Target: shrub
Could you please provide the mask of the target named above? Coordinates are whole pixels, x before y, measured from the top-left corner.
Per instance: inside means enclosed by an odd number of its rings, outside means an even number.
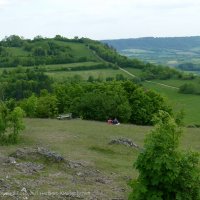
[[[1,102],[0,109],[0,144],[14,144],[18,142],[20,130],[21,132],[24,128],[23,118],[24,116],[24,111],[19,107],[14,108],[13,112],[9,110],[4,103]]]
[[[200,196],[200,179],[199,158],[199,154],[192,152],[182,152],[178,150],[179,139],[181,135],[181,129],[177,125],[172,117],[167,113],[162,111],[159,115],[157,120],[157,124],[155,127],[147,137],[145,141],[144,149],[139,155],[137,160],[135,164],[136,169],[139,171],[139,176],[136,181],[132,181],[131,185],[133,190],[129,197],[129,200],[182,200],[180,199],[189,200],[199,200]]]

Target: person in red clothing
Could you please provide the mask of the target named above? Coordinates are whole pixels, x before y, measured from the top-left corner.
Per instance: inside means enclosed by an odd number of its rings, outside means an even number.
[[[107,123],[111,125],[112,124],[112,120],[110,119],[108,119]]]

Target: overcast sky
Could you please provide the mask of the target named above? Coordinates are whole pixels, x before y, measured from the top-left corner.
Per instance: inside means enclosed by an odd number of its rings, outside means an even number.
[[[32,38],[37,35],[41,35],[45,37],[53,37],[57,34],[71,38],[75,36],[84,37],[88,37],[94,39],[105,39],[130,38],[152,36],[158,37],[173,36],[187,36],[200,35],[200,0],[0,0],[0,39],[10,35],[16,34],[28,38]]]

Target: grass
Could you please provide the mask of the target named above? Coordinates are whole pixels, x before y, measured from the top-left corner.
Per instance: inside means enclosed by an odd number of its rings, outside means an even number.
[[[29,55],[29,52],[26,51],[21,48],[17,47],[11,47],[7,48],[11,54],[15,56],[15,57],[20,56],[25,57]]]
[[[90,50],[88,48],[85,44],[78,43],[72,42],[55,41],[54,41],[56,43],[61,45],[65,47],[69,47],[71,50],[70,52],[73,56],[78,57],[86,57],[90,59],[92,58],[93,59],[97,61],[99,61],[99,58]]]
[[[197,79],[189,80],[174,79],[164,80],[154,80],[152,81],[156,82],[172,86],[177,87],[183,86],[182,85],[187,83],[188,84],[200,85],[200,79],[196,78]]]
[[[45,65],[31,66],[27,66],[29,67],[24,66],[21,68],[26,69],[36,68],[35,67],[41,68],[47,71],[56,70],[68,68],[75,68],[81,66],[86,66],[86,67],[100,64],[102,62],[96,62],[90,61],[88,62],[80,62],[76,63],[60,64]],[[1,72],[6,69],[7,70],[13,70],[17,68],[18,67],[11,67],[9,68],[0,68],[0,72]]]
[[[166,97],[176,112],[177,110],[183,109],[185,113],[185,123],[188,124],[200,124],[200,107],[199,105],[200,97],[199,95],[185,94],[178,93],[178,90],[170,88],[152,83],[146,83],[146,82],[142,84],[147,88],[149,88],[154,90]]]
[[[19,144],[15,146],[3,147],[1,149],[1,154],[6,154],[8,155],[20,147],[29,147],[42,146],[57,152],[64,156],[68,160],[80,160],[87,163],[107,176],[112,176],[113,181],[109,187],[104,185],[99,185],[95,183],[92,185],[88,184],[80,185],[73,185],[69,180],[67,171],[62,177],[56,177],[52,180],[58,184],[66,185],[69,191],[77,190],[82,191],[86,190],[87,191],[100,190],[107,194],[107,198],[113,196],[112,188],[118,187],[126,189],[125,197],[126,199],[129,192],[126,177],[137,178],[137,172],[133,169],[132,165],[138,154],[137,150],[118,145],[107,145],[113,138],[117,138],[122,136],[133,139],[135,143],[142,145],[145,133],[151,128],[147,127],[143,127],[131,125],[111,126],[106,123],[90,121],[74,120],[65,121],[45,119],[26,119],[26,129],[22,135],[23,141]],[[46,172],[39,174],[41,175],[35,179],[45,179],[51,175],[59,172],[56,166],[50,166],[44,170]],[[53,190],[50,184],[45,183],[42,184],[40,189],[44,191]],[[26,182],[30,177],[16,176]],[[116,190],[115,195],[119,193]]]
[[[62,64],[46,65],[38,66],[38,67],[46,70],[47,71],[54,71],[58,70],[58,72],[61,68],[63,70],[65,69],[72,68],[81,67],[79,66],[84,67],[92,66],[100,64],[100,62],[95,62],[89,61],[91,62],[82,62],[74,63]]]
[[[147,88],[152,89],[157,92],[159,93],[167,99],[172,107],[175,111],[179,111],[183,109],[185,113],[185,118],[184,120],[186,125],[191,124],[200,124],[200,107],[199,105],[200,97],[199,95],[187,94],[182,94],[178,92],[178,89],[170,88],[165,86],[152,83],[153,82],[164,84],[175,87],[179,87],[184,84],[187,83],[191,83],[196,85],[200,85],[199,78],[195,78],[197,79],[189,80],[170,79],[168,80],[154,80],[151,82],[142,82],[143,86]],[[141,70],[137,69],[133,69],[127,68],[126,70],[137,76],[139,76],[141,72]]]
[[[131,73],[135,75],[136,76],[140,76],[142,74],[142,70],[134,68],[126,68],[124,69]]]
[[[83,80],[87,80],[89,76],[93,76],[95,78],[100,78],[104,80],[108,77],[113,77],[113,78],[118,74],[123,74],[123,76],[128,78],[130,76],[125,73],[119,70],[111,69],[95,69],[97,70],[92,70],[78,71],[74,71],[56,72],[47,72],[46,74],[48,75],[57,81],[60,81],[65,80],[76,75],[80,75],[83,79]]]
[[[45,170],[38,175],[30,176],[17,174],[12,176],[24,182],[28,182],[30,179],[40,183],[40,179],[44,181],[40,184],[40,190],[45,191],[55,191],[59,189],[58,185],[61,185],[69,191],[87,191],[100,190],[108,196],[103,199],[119,194],[116,190],[113,195],[112,188],[118,187],[126,189],[123,198],[126,199],[130,189],[127,185],[127,177],[132,178],[136,178],[138,174],[136,170],[133,167],[133,163],[136,159],[138,155],[138,150],[121,145],[109,145],[108,143],[113,139],[121,137],[132,139],[134,143],[143,146],[145,135],[148,134],[152,127],[144,126],[139,126],[127,124],[122,124],[118,126],[109,125],[104,122],[87,121],[76,119],[78,120],[68,120],[40,119],[26,119],[26,128],[22,135],[22,142],[15,146],[5,146],[1,147],[0,153],[8,155],[20,147],[31,147],[42,146],[61,154],[68,160],[80,160],[85,162],[89,165],[102,172],[106,175],[112,177],[113,181],[108,185],[94,183],[94,184],[74,184],[70,181],[71,179],[70,171],[62,172],[62,168],[56,164],[49,163]],[[197,151],[200,151],[199,143],[200,137],[200,129],[194,128],[185,129],[181,143],[181,149],[189,149],[191,148]],[[0,178],[5,175],[0,173]],[[48,180],[50,182],[45,182],[44,180]],[[35,187],[34,191],[39,189]]]

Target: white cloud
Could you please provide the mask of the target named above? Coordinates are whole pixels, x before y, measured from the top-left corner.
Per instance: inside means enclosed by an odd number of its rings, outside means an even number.
[[[0,8],[5,7],[3,6],[7,5],[8,1],[6,0],[0,0]]]

